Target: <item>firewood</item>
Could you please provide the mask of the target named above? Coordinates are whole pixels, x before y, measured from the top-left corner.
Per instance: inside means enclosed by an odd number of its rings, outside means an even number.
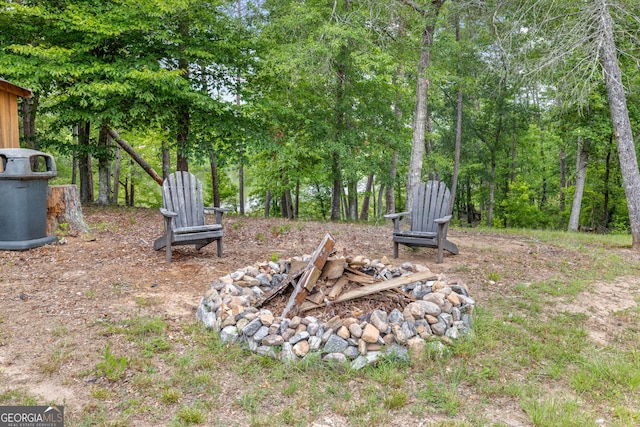
[[[347,291],[335,299],[335,303],[351,300],[387,290],[398,288],[404,285],[418,281],[433,280],[437,280],[437,276],[429,271],[424,271],[413,274],[399,277],[386,281],[379,282],[363,287]],[[299,307],[301,312],[325,306],[325,303],[315,304],[307,302]]]
[[[295,287],[281,316],[283,320],[291,310],[297,310],[303,303],[308,293],[312,292],[324,266],[326,261],[333,249],[335,244],[335,240],[328,232],[314,253],[312,257]]]
[[[345,276],[341,276],[338,280],[333,286],[329,292],[328,296],[326,297],[331,301],[333,301],[341,294],[344,287],[347,283],[349,279]]]

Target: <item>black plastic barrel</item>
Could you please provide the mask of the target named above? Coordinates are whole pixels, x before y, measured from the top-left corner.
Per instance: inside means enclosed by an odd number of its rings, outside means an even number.
[[[57,236],[47,236],[46,232],[47,222],[47,192],[48,180],[56,176],[56,169],[53,157],[48,154],[34,150],[17,148],[0,149],[0,249],[9,250],[24,250],[56,242]]]

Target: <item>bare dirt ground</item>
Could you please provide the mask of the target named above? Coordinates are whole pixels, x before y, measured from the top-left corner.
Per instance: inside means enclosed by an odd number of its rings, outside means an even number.
[[[214,279],[242,267],[270,259],[276,253],[280,259],[311,253],[327,232],[335,236],[338,255],[364,255],[370,258],[388,257],[396,266],[406,261],[423,264],[434,272],[463,281],[480,304],[496,292],[508,292],[509,287],[519,283],[537,281],[554,274],[559,262],[569,263],[569,268],[589,268],[588,259],[578,252],[550,246],[533,240],[486,234],[475,230],[452,229],[449,236],[461,248],[458,256],[445,255],[444,264],[436,264],[436,251],[428,249],[412,250],[401,246],[399,259],[392,260],[391,224],[377,226],[308,222],[230,216],[225,218],[224,257],[217,258],[215,243],[198,252],[192,247],[183,246],[175,249],[172,263],[165,262],[164,251],[154,252],[152,241],[162,233],[162,218],[157,210],[86,208],[84,218],[92,228],[90,235],[64,236],[60,244],[44,246],[26,251],[0,251],[0,391],[23,388],[47,401],[63,402],[71,412],[88,399],[90,388],[86,378],[99,359],[104,348],[104,338],[97,334],[96,320],[123,320],[141,311],[161,315],[171,326],[186,320],[193,321],[199,300]],[[640,286],[640,278],[621,278],[614,283],[593,284],[595,292],[567,302],[563,310],[584,313],[590,316],[590,334],[597,343],[606,344],[608,328],[617,323],[616,312],[635,305]],[[55,370],[46,371],[54,351],[74,353]],[[628,249],[617,249],[620,256],[638,260],[638,254]],[[489,281],[491,277],[500,278],[497,282]],[[140,301],[154,302],[141,306]],[[60,335],[66,338],[61,345]]]

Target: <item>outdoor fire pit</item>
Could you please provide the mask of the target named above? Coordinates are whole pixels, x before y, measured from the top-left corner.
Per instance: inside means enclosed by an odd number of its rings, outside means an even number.
[[[363,256],[349,258],[332,255],[334,239],[328,234],[313,254],[285,260],[266,261],[242,268],[216,280],[202,298],[196,316],[205,326],[218,332],[223,342],[240,344],[259,354],[276,358],[288,363],[315,356],[327,361],[350,363],[352,368],[359,369],[385,355],[407,358],[410,350],[418,352],[431,345],[439,350],[446,344],[470,332],[475,302],[463,284],[431,273],[427,267],[408,263],[395,268],[386,258],[371,261]]]

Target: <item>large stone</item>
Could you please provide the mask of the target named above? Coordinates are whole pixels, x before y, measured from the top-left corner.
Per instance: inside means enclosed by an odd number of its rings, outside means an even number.
[[[386,332],[388,327],[388,316],[386,312],[382,310],[374,310],[371,314],[370,319],[370,323],[377,328],[380,332]]]
[[[345,364],[347,361],[347,357],[342,353],[329,353],[323,357],[323,360],[330,363]]]
[[[304,357],[310,350],[310,346],[308,342],[309,341],[304,340],[297,342],[293,347],[293,351],[296,356],[300,357]]]
[[[256,318],[250,322],[245,326],[242,329],[242,333],[246,336],[253,336],[263,325],[260,319]]]
[[[236,327],[231,325],[223,328],[220,333],[220,338],[221,342],[228,343],[234,343],[238,341],[238,339],[239,335]]]
[[[344,339],[333,333],[328,339],[324,347],[324,351],[327,353],[342,353],[348,346],[348,342]]]
[[[370,343],[375,343],[377,342],[379,337],[380,337],[380,330],[372,324],[368,323],[365,327],[362,333],[362,337],[361,337],[365,342]]]
[[[436,317],[442,312],[441,306],[433,302],[424,300],[422,300],[415,303],[420,304],[420,305],[424,311],[424,315],[423,317],[428,315]]]
[[[263,338],[261,342],[263,346],[278,346],[283,345],[285,341],[282,336],[278,335],[267,335],[267,336]]]

